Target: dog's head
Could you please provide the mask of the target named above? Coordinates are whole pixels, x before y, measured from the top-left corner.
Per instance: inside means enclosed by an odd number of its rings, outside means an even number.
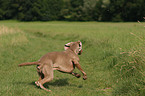
[[[75,42],[70,42],[64,45],[64,49],[67,50],[69,48],[73,50],[75,50],[78,55],[81,55],[82,51],[82,43],[79,41]]]

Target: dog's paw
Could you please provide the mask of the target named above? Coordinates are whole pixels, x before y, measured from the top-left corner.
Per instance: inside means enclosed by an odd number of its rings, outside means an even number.
[[[40,84],[39,86],[39,81],[36,81],[35,83],[39,88]]]
[[[86,80],[87,78],[87,76],[83,76],[83,80]]]
[[[80,78],[82,76],[79,74],[74,75],[78,78]]]

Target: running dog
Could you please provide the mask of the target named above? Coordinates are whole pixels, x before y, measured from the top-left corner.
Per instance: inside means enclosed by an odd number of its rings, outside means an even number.
[[[39,80],[35,82],[36,85],[45,90],[49,92],[52,90],[46,89],[43,85],[44,83],[49,82],[52,80],[53,80],[53,70],[57,70],[64,73],[68,73],[71,74],[76,77],[79,78],[81,75],[77,73],[74,73],[73,71],[75,68],[76,67],[81,71],[83,75],[83,79],[85,80],[87,79],[87,75],[86,74],[81,67],[79,63],[80,59],[79,59],[78,55],[81,55],[82,51],[82,43],[79,41],[75,42],[71,42],[66,44],[65,45],[64,47],[65,51],[59,52],[52,52],[48,53],[43,56],[36,62],[31,62],[19,64],[19,67],[29,65],[37,65],[37,71],[39,75]]]

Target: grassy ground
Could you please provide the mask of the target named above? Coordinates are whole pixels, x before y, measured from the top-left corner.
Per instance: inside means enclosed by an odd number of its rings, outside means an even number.
[[[145,32],[144,23],[141,24],[137,23],[114,23],[80,22],[32,22],[5,21],[0,21],[0,83],[1,81],[0,94],[2,96],[44,96],[48,95],[53,96],[101,96],[124,95],[143,95],[145,90],[144,86],[145,84],[144,75],[145,73],[143,65],[145,61],[144,52],[143,47],[144,49]],[[63,51],[63,45],[71,41],[78,41],[78,40],[82,41],[83,45],[83,53],[80,57],[80,63],[82,67],[87,74],[89,78],[85,81],[81,78],[78,79],[68,74],[64,74],[56,71],[54,73],[54,80],[46,85],[45,86],[53,91],[49,93],[36,87],[34,83],[38,78],[35,66],[20,67],[16,66],[20,63],[36,61],[43,55],[48,52],[55,51]],[[133,70],[137,67],[134,65],[128,67],[130,60],[136,60],[134,57],[140,58],[137,66],[141,66],[137,69],[140,71],[131,71],[138,74],[132,75],[131,73],[131,79],[126,75],[128,77],[121,77],[125,74],[131,70]],[[127,52],[135,52],[136,50],[138,54],[132,54],[130,59],[124,59],[129,57]],[[137,76],[140,76],[138,84],[135,79],[133,79],[132,83],[126,83],[127,81],[132,80],[132,78],[137,78]],[[122,71],[124,67],[125,66],[130,69],[124,69],[129,71]],[[81,73],[76,69],[74,70],[79,73]],[[132,64],[137,64],[136,61]],[[123,89],[126,89],[125,93]]]

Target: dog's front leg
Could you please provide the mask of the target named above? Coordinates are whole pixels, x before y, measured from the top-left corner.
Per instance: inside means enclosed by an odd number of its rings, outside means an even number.
[[[87,75],[86,74],[81,67],[79,63],[80,62],[73,60],[75,61],[73,61],[76,67],[81,71],[83,75],[83,79],[86,80],[87,79]]]
[[[78,78],[82,77],[81,76],[81,75],[77,73],[71,72],[73,73],[69,73]]]

